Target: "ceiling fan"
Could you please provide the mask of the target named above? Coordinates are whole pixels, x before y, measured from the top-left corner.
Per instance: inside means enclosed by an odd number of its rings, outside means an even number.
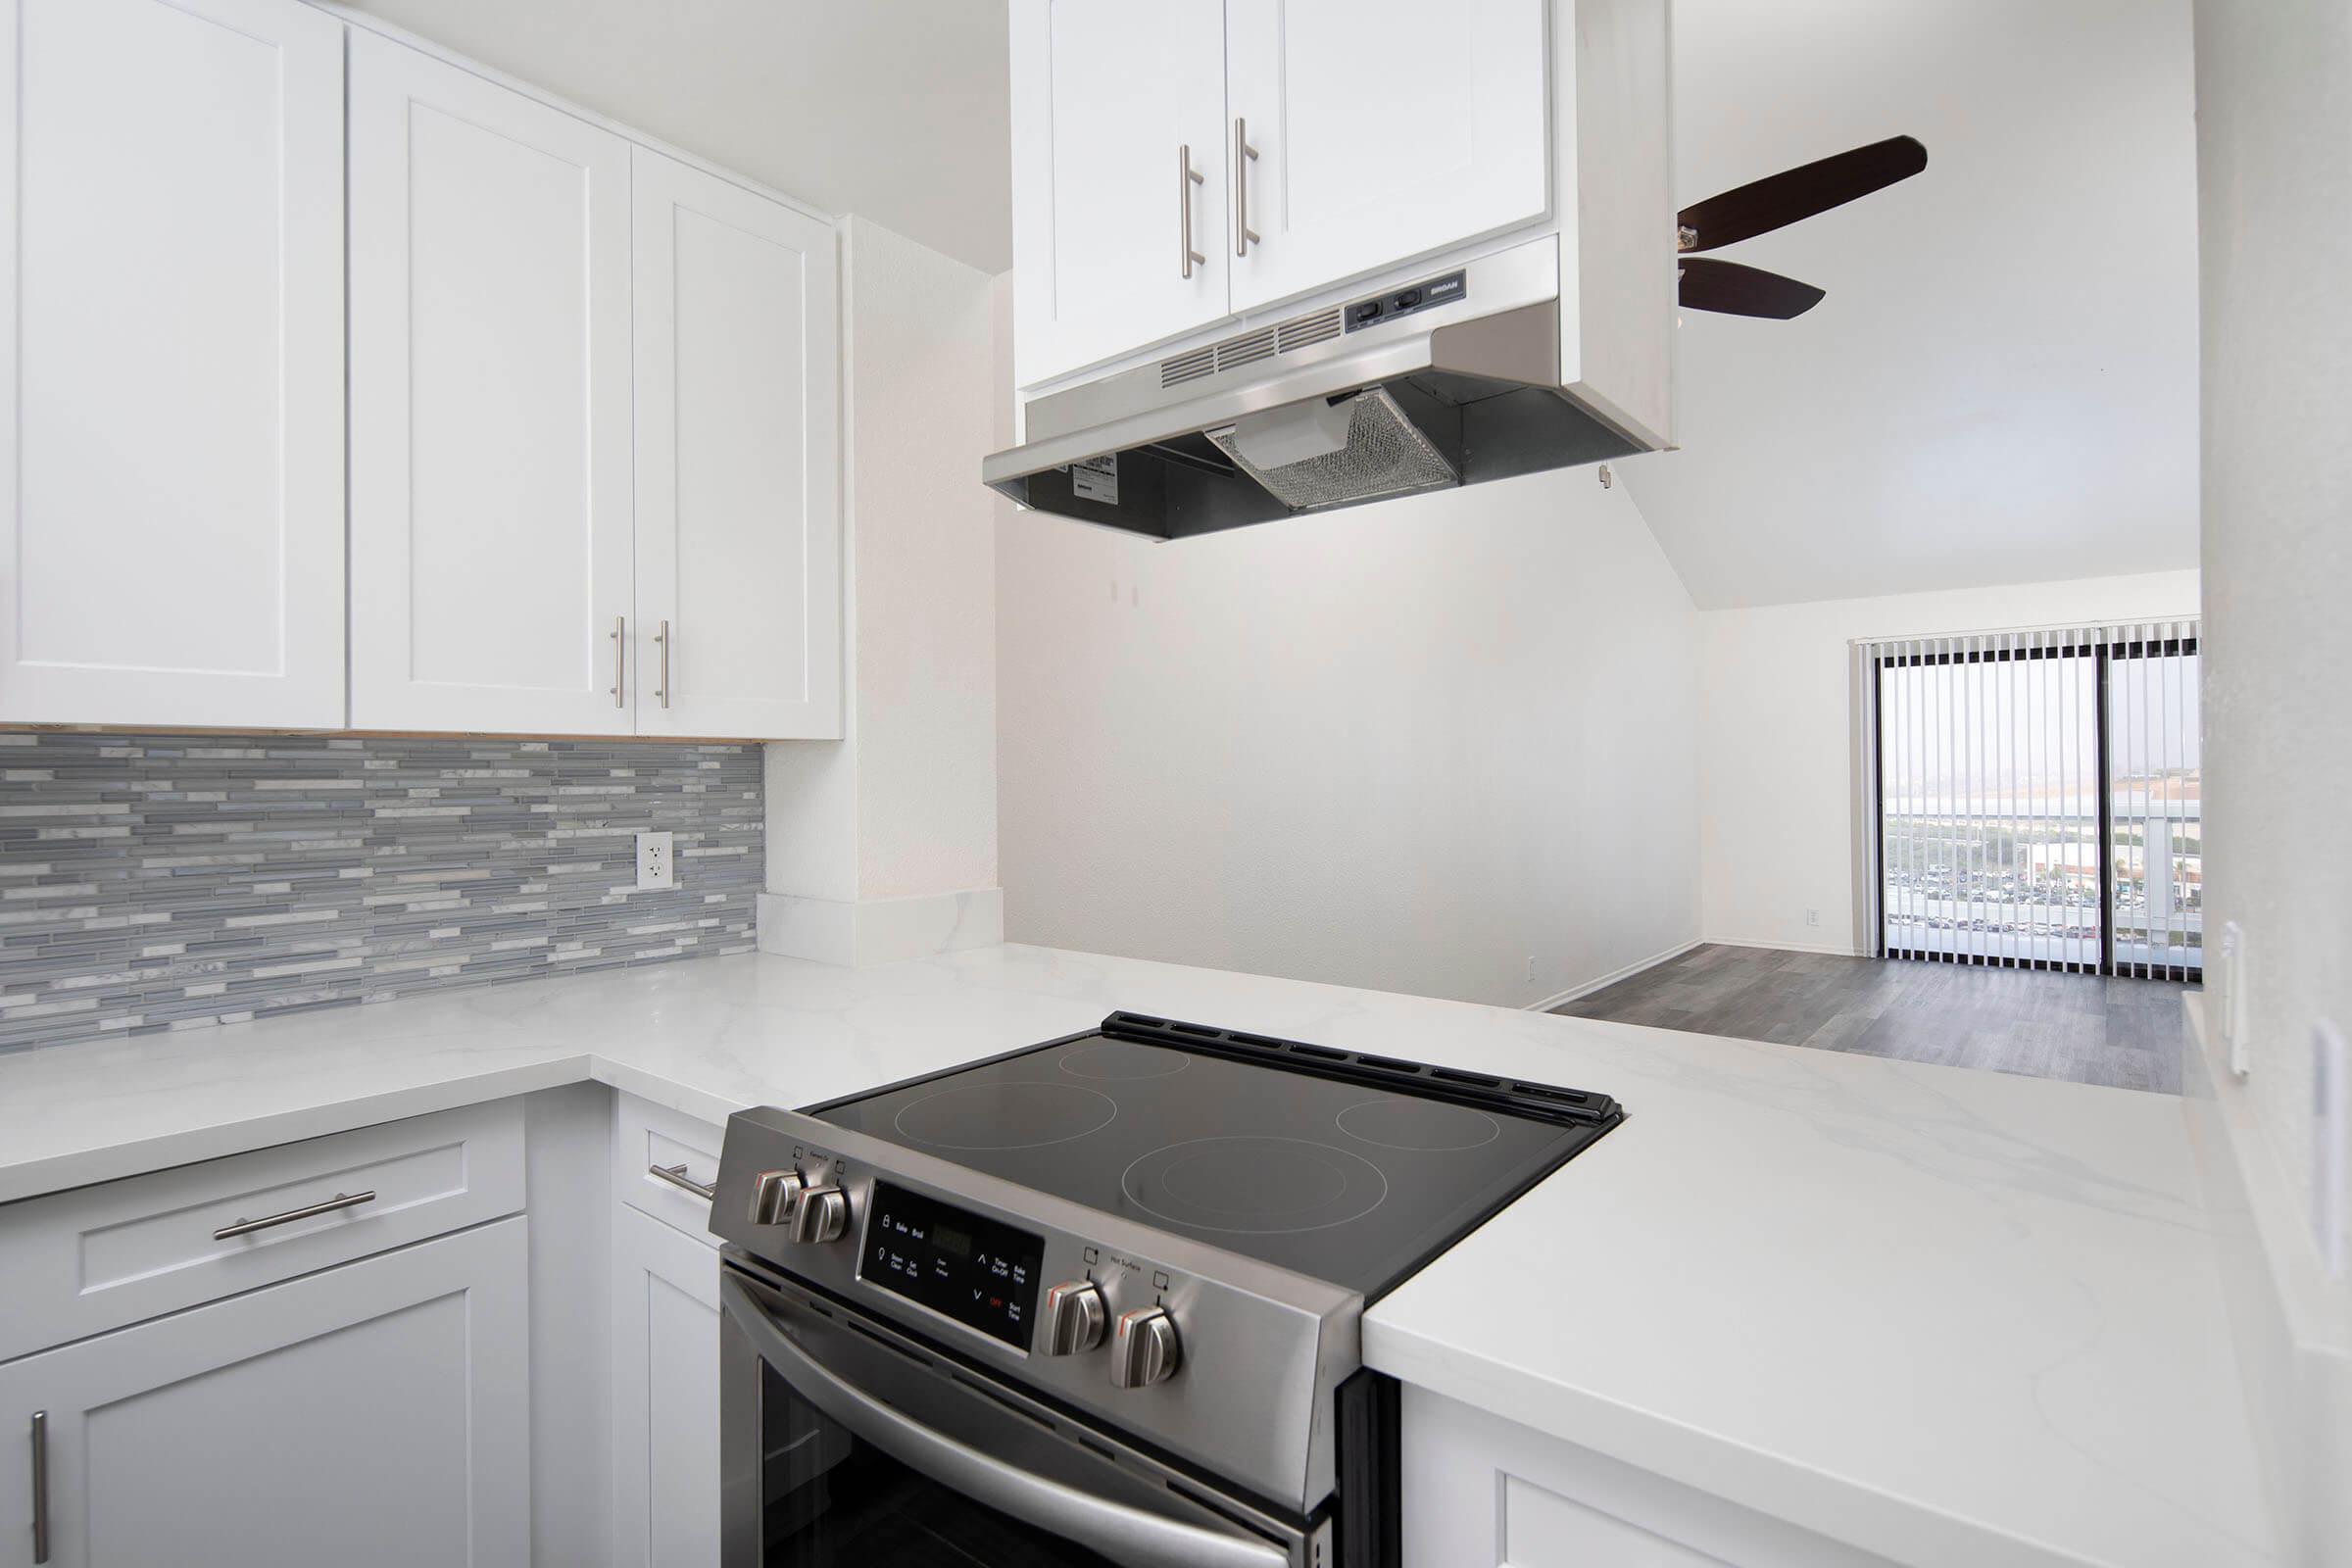
[[[1766,233],[1856,199],[1920,172],[1928,165],[1925,145],[1911,136],[1896,136],[1764,177],[1683,209],[1678,216],[1679,304],[1688,309],[1779,319],[1800,316],[1822,300],[1825,290],[1780,274],[1743,265],[1691,255]]]

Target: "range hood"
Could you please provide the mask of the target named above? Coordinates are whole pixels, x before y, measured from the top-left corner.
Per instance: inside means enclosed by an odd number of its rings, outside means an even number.
[[[1172,539],[1649,451],[1594,398],[1562,382],[1563,339],[1556,242],[1549,238],[1286,318],[1027,402],[1027,443],[984,460],[983,482],[1028,508],[1145,535]]]

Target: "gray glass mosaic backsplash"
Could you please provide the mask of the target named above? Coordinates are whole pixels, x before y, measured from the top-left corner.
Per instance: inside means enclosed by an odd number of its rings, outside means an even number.
[[[763,859],[762,762],[759,746],[498,740],[0,733],[0,1049],[193,1026],[468,986],[753,949]],[[671,830],[677,887],[660,892],[635,889],[634,833]]]

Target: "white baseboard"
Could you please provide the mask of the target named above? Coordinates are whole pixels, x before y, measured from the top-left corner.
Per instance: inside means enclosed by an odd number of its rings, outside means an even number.
[[[1669,948],[1603,975],[1584,982],[1538,1002],[1526,1004],[1525,1010],[1546,1011],[1679,956],[1701,945],[1701,940],[1693,939]]]
[[[758,947],[763,953],[848,966],[863,966],[926,956],[962,949],[1001,945],[1004,939],[1004,905],[1002,889],[990,888],[929,896],[855,903],[763,893],[758,899]]]
[[[1854,957],[1867,957],[1873,955],[1849,945],[1756,939],[1710,935],[1702,938],[1698,945],[1712,945]]]
[[[2352,1464],[2352,1290],[2327,1277],[2293,1184],[2258,1124],[2245,1086],[2230,1072],[2219,1038],[2209,1039],[2203,995],[2191,990],[2181,998],[2190,1025],[2183,1060],[2183,1107],[2208,1207],[2216,1215],[2218,1255],[2248,1407],[2247,1414],[2264,1471],[2278,1483],[2284,1560],[2312,1564],[2352,1562],[2352,1491],[2342,1481]]]

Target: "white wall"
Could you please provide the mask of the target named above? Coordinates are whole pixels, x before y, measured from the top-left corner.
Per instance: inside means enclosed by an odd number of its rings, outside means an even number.
[[[1695,612],[1624,489],[1603,490],[1588,467],[1158,545],[1035,514],[1009,514],[998,525],[1000,820],[1009,939],[1498,1004],[1528,1004],[1688,944],[1696,937]]]
[[[2204,251],[2204,545],[2209,642],[2205,675],[2211,877],[2205,898],[2209,930],[2234,918],[2247,931],[2254,1072],[2250,1087],[2296,1189],[2308,1195],[2311,1148],[2309,1029],[2323,1015],[2352,1031],[2352,851],[2345,846],[2343,792],[2352,770],[2352,306],[2343,289],[2352,272],[2352,13],[2339,3],[2246,3],[2198,5],[2200,160]]]
[[[2202,272],[2203,557],[2208,612],[2204,682],[2208,930],[2234,920],[2245,932],[2245,1079],[2215,1066],[2211,1102],[2193,1106],[2225,1130],[2247,1221],[2230,1274],[2257,1428],[2269,1442],[2266,1470],[2279,1481],[2300,1563],[2343,1563],[2352,1556],[2352,1282],[2327,1276],[2315,1219],[2315,1169],[2324,1154],[2313,1114],[2312,1030],[2323,1017],[2352,1032],[2352,850],[2345,845],[2342,793],[2352,768],[2352,446],[2343,427],[2352,403],[2352,307],[2342,283],[2352,272],[2352,13],[2338,0],[2197,0],[2196,29]]]
[[[977,481],[978,466],[994,439],[995,350],[989,276],[867,220],[849,220],[844,253],[845,466],[848,669],[843,742],[782,742],[767,747],[768,892],[851,904],[995,888],[997,879],[994,499]]]
[[[1709,941],[1843,953],[1859,952],[1855,934],[1849,644],[1854,638],[1940,634],[2117,618],[2188,616],[2198,612],[2198,573],[2181,571],[1706,612],[1698,614],[1702,651],[1700,760],[1701,928]],[[1818,924],[1807,924],[1806,909],[1818,910]]]

